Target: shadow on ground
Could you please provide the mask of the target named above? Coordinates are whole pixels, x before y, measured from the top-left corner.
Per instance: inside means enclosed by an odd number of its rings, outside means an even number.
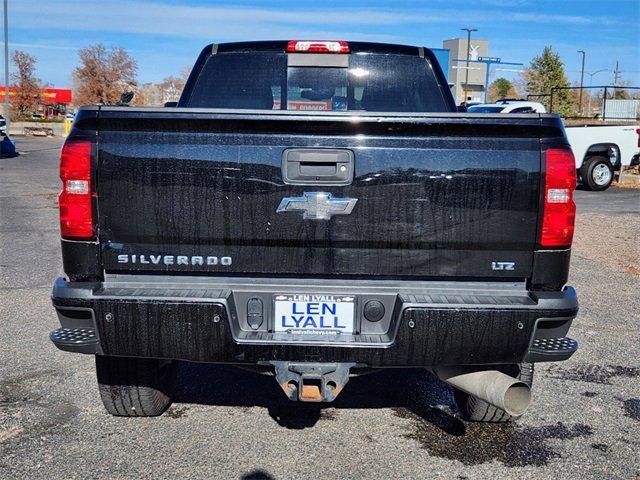
[[[285,396],[272,375],[262,374],[233,367],[190,363],[182,363],[179,372],[179,384],[175,402],[244,407],[257,406],[267,408],[270,416],[282,427],[293,429],[312,427],[321,419],[329,419],[336,409],[363,408],[405,408],[418,415],[426,417],[439,424],[447,431],[459,431],[460,420],[442,411],[455,411],[455,404],[450,389],[439,380],[422,369],[389,369],[351,378],[342,393],[334,402],[320,404],[292,402]],[[448,417],[447,423],[442,421],[443,416]]]
[[[336,401],[328,404],[315,404],[292,402],[286,398],[273,377],[228,366],[185,363],[180,365],[180,380],[175,404],[166,414],[176,419],[188,415],[188,404],[232,406],[248,409],[255,406],[266,408],[269,414],[280,427],[294,430],[312,428],[320,421],[337,421],[341,410],[350,409],[389,409],[406,423],[398,429],[398,436],[418,442],[430,455],[459,461],[466,465],[474,465],[497,460],[509,467],[546,465],[550,460],[562,456],[556,449],[558,442],[590,437],[593,433],[592,428],[584,424],[566,425],[560,422],[554,424],[531,427],[520,427],[516,424],[485,424],[464,422],[460,419],[453,395],[449,387],[423,369],[389,369],[352,378]],[[376,440],[365,435],[365,440],[371,442]],[[258,475],[250,478],[265,478]]]

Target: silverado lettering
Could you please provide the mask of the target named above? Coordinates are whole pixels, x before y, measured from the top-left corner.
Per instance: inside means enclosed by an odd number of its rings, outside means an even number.
[[[232,263],[232,257],[203,256],[163,255],[142,254],[138,255],[121,254],[116,257],[119,264],[148,264],[157,265],[162,264],[167,266],[174,265],[189,265],[194,266],[201,265],[221,265],[230,266]]]

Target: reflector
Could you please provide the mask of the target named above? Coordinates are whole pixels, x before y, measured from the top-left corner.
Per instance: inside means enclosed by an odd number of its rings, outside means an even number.
[[[89,191],[89,185],[88,181],[84,180],[67,180],[65,189],[68,193],[73,194],[87,194]]]

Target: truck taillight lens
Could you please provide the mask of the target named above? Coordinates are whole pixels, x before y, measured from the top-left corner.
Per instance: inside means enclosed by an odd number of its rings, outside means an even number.
[[[542,226],[539,244],[543,247],[570,247],[573,237],[576,208],[573,198],[573,194],[576,184],[576,166],[572,151],[567,148],[554,148],[546,150],[545,161],[545,184]]]
[[[61,234],[64,238],[85,240],[94,238],[92,211],[91,170],[91,141],[72,140],[65,143],[61,151],[60,176],[63,185],[59,198],[60,220]]]
[[[311,40],[293,40],[288,42],[286,51],[289,53],[341,53],[345,54],[350,52],[350,48],[348,43],[344,41],[333,41]]]

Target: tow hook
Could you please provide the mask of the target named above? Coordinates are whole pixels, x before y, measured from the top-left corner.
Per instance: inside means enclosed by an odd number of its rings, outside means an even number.
[[[348,381],[350,369],[355,366],[355,363],[300,363],[280,361],[269,362],[274,366],[276,379],[279,384],[289,399],[294,401],[315,402],[331,402],[338,396]]]

